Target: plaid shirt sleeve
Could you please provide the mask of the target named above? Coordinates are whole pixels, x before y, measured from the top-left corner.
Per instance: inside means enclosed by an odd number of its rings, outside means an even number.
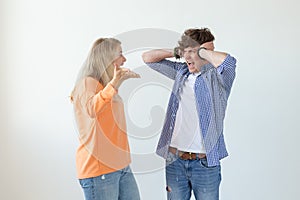
[[[176,75],[179,69],[180,70],[183,66],[184,68],[185,64],[181,62],[177,62],[168,60],[166,59],[164,59],[159,62],[147,63],[146,63],[149,67],[158,72],[173,80],[175,80]]]
[[[227,55],[227,56],[224,61],[217,69],[219,73],[220,73],[223,80],[224,84],[225,87],[227,92],[229,93],[231,89],[233,82],[235,78],[236,72],[235,73],[236,63],[236,59],[230,55]]]

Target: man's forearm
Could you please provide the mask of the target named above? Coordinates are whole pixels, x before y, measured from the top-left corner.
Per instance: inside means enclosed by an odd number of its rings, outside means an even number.
[[[215,67],[217,67],[221,65],[224,61],[227,55],[227,53],[214,51],[209,50],[202,48],[200,48],[198,52],[199,57],[206,60],[210,63]]]
[[[151,50],[143,53],[142,56],[144,62],[158,62],[166,58],[169,58],[174,57],[173,49],[154,49],[156,50]]]

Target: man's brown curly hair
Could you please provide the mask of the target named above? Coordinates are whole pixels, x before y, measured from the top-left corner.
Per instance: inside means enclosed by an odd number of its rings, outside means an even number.
[[[208,28],[203,28],[199,29],[189,29],[185,30],[183,36],[182,34],[181,39],[182,40],[178,41],[179,46],[177,47],[182,53],[184,49],[188,47],[195,47],[204,43],[212,41],[215,39],[213,35]]]

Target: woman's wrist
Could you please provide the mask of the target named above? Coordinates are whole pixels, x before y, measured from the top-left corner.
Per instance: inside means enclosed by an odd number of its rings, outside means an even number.
[[[118,90],[119,87],[117,81],[114,79],[113,79],[108,83],[116,90]]]

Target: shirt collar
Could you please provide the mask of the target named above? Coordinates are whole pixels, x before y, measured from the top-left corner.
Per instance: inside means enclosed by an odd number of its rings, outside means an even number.
[[[208,64],[203,65],[200,70],[201,71],[194,73],[189,73],[191,72],[187,71],[187,76],[191,75],[196,76],[200,76],[198,75],[203,74],[212,68],[214,68],[212,64],[208,63]]]
[[[201,71],[194,73],[191,74],[194,76],[199,76],[201,73]]]
[[[200,71],[202,74],[206,72],[212,68],[214,68],[212,64],[208,63],[208,64],[203,65],[200,70]]]

